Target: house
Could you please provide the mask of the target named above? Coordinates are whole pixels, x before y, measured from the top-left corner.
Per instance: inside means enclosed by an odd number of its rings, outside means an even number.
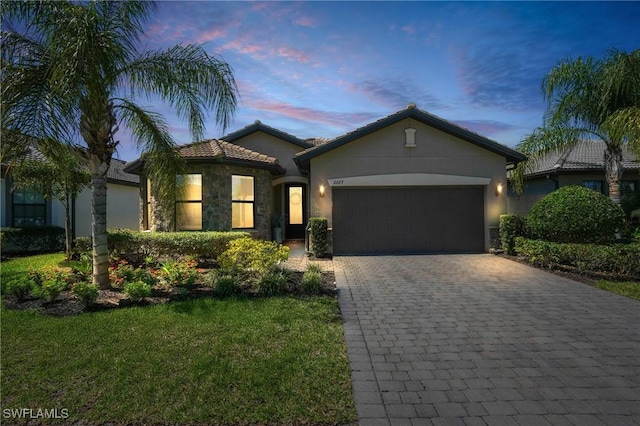
[[[604,161],[605,143],[601,141],[591,141],[583,140],[570,148],[562,150],[554,150],[537,161],[533,170],[525,175],[525,189],[522,195],[515,194],[510,187],[508,194],[508,212],[515,214],[526,214],[537,201],[547,194],[563,186],[574,185],[585,186],[608,196],[609,190],[605,174]],[[624,146],[623,151],[623,165],[624,171],[621,182],[621,190],[623,194],[640,190],[640,160],[635,158]]]
[[[30,191],[13,189],[10,168],[3,165],[0,183],[0,197],[2,204],[0,211],[0,227],[16,227],[54,225],[65,228],[65,209],[59,201],[54,199],[44,199],[41,195]],[[107,223],[109,228],[118,228],[139,229],[139,176],[124,172],[125,161],[112,159],[110,168],[108,172],[107,191],[108,196],[107,211]],[[73,236],[91,236],[91,191],[87,186],[72,203],[71,220]],[[37,159],[44,157],[32,152],[29,157]]]
[[[271,238],[271,218],[284,217],[284,239],[303,239],[308,218],[315,216],[326,217],[332,230],[333,253],[338,254],[456,252],[486,252],[490,247],[490,228],[498,225],[500,214],[506,212],[506,194],[501,193],[506,184],[506,170],[525,158],[521,153],[421,110],[411,104],[405,109],[334,139],[300,139],[258,122],[221,138],[182,146],[177,149],[187,162],[184,198],[176,203],[175,220],[178,229],[228,230],[233,229],[249,230],[257,238]],[[158,216],[153,195],[153,183],[143,178],[141,182],[142,229],[162,229],[169,220]],[[144,175],[144,160],[140,159],[127,165],[125,171]]]

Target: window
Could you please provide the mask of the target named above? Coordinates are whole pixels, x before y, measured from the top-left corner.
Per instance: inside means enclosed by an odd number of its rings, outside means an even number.
[[[254,177],[250,176],[246,176],[232,175],[232,228],[237,229],[241,229],[254,228],[254,203],[255,199],[254,182]]]
[[[39,193],[23,189],[15,189],[12,193],[12,209],[13,227],[44,226],[46,223],[46,207],[45,200]]]
[[[583,181],[583,186],[585,187],[601,193],[605,193],[603,191],[603,182],[594,180],[595,181]]]
[[[620,184],[620,188],[621,192],[622,195],[633,194],[637,189],[637,181],[631,180],[622,180]]]
[[[187,174],[178,176],[178,183],[183,185],[182,199],[176,202],[176,226],[177,230],[202,230],[202,174]]]

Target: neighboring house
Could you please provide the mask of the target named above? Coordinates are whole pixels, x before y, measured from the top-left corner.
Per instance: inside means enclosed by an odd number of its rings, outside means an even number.
[[[25,190],[13,189],[11,178],[10,168],[3,165],[0,183],[0,198],[2,206],[0,210],[0,227],[17,227],[51,225],[64,227],[65,221],[65,211],[63,205],[56,199],[44,199],[40,194]],[[119,228],[138,229],[139,217],[139,176],[123,172],[125,162],[117,159],[112,159],[110,168],[108,172],[107,193],[107,224],[109,228]],[[91,236],[91,199],[90,188],[86,187],[72,203],[72,229],[74,236]],[[31,158],[43,158],[35,154],[31,154]]]
[[[526,214],[537,201],[547,194],[563,186],[574,185],[584,186],[608,196],[609,190],[604,171],[604,159],[605,143],[601,141],[581,141],[572,148],[558,151],[552,151],[538,161],[534,169],[525,176],[525,189],[522,195],[515,194],[510,186],[508,196],[508,212],[516,214]],[[625,147],[623,151],[623,163],[624,171],[621,182],[621,190],[623,194],[640,190],[640,160],[636,159]]]
[[[183,199],[176,203],[175,222],[180,230],[246,230],[260,238],[271,239],[271,218],[284,217],[284,239],[303,239],[308,218],[314,216],[326,217],[332,230],[333,253],[338,254],[455,252],[486,252],[490,245],[490,228],[499,225],[499,215],[506,211],[506,194],[501,193],[506,184],[506,170],[526,158],[521,153],[409,105],[406,109],[334,139],[301,139],[257,122],[218,140],[209,140],[178,147],[187,162],[186,188]],[[140,191],[142,203],[141,228],[145,230],[165,229],[167,221],[154,209],[153,184],[142,177]],[[126,172],[144,175],[144,160],[140,159],[126,165]]]

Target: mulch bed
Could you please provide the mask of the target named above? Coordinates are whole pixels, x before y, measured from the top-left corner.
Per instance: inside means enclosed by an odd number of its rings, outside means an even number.
[[[4,308],[18,310],[32,310],[46,315],[57,316],[71,316],[90,311],[97,311],[122,308],[130,306],[139,306],[163,304],[175,301],[194,299],[204,297],[217,297],[214,288],[197,284],[188,290],[177,288],[165,289],[161,290],[154,288],[152,296],[137,302],[132,302],[123,292],[114,290],[99,290],[98,300],[86,309],[77,299],[71,291],[63,291],[53,302],[46,302],[44,299],[29,297],[21,301],[7,294],[4,298]],[[292,290],[287,294],[298,297],[304,297],[303,293],[299,290],[303,272],[297,271],[289,271],[290,276],[289,283]],[[321,294],[336,296],[335,276],[333,272],[322,272],[324,283]],[[244,292],[243,297],[260,297],[256,292]]]
[[[531,263],[520,257],[499,253],[498,256],[526,265],[560,276],[593,286],[597,282],[601,280],[620,281],[629,281],[640,280],[639,278],[622,277],[601,272],[580,272],[577,268],[563,265],[558,265],[552,268],[542,266]]]

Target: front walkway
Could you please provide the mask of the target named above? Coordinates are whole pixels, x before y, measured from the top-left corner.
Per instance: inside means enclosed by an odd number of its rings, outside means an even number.
[[[603,425],[640,425],[640,303],[501,258],[489,255],[450,255],[446,256],[419,256],[337,257],[333,260],[352,374],[354,394],[360,425]]]

